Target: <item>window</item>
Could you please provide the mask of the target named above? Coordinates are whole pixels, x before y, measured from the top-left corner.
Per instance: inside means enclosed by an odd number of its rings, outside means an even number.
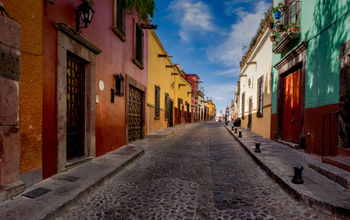
[[[263,76],[262,76],[258,79],[257,86],[257,117],[262,117],[263,115]]]
[[[241,115],[242,119],[246,118],[244,117],[245,109],[245,93],[242,93],[242,104],[241,108],[242,112],[242,117]]]
[[[141,25],[136,24],[135,31],[135,54],[134,61],[137,66],[142,69],[143,69],[143,46],[144,36],[143,29],[139,26]]]
[[[126,41],[125,26],[125,11],[124,0],[114,0],[114,19],[113,24],[114,22],[113,30],[120,39],[124,42]]]
[[[284,13],[283,19],[283,23],[288,26],[295,26],[299,24],[299,1],[297,0],[285,0],[286,11]]]
[[[156,85],[155,88],[155,119],[159,119],[160,117],[160,87]]]
[[[181,109],[182,99],[178,98],[178,108],[177,117],[181,117]]]
[[[165,93],[165,119],[169,119],[170,113],[169,104],[170,106],[169,101],[169,94],[167,93]]]

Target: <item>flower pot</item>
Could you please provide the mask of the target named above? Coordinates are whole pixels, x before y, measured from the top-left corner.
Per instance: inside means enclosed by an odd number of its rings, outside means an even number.
[[[270,39],[272,42],[276,40],[276,36],[272,35],[271,34]]]
[[[293,28],[290,28],[290,32],[295,32],[299,31],[299,28],[295,27],[291,27]]]
[[[269,28],[272,29],[274,28],[274,23],[272,22],[270,23],[269,24]]]
[[[275,19],[279,19],[282,15],[282,12],[278,10],[274,12],[274,17]]]
[[[278,32],[282,32],[283,30],[283,24],[278,24],[277,26],[276,24],[276,29]]]

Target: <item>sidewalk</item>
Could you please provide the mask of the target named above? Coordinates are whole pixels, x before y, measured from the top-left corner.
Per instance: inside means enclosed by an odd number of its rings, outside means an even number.
[[[147,145],[148,140],[143,139],[129,144],[90,161],[61,173],[57,174],[34,185],[28,188],[19,195],[0,203],[0,219],[51,219],[57,216],[68,207],[112,177],[126,166],[136,159],[144,154],[143,146]],[[46,193],[35,198],[29,198],[22,195],[26,193],[38,188],[42,188],[51,190]],[[152,134],[152,138],[161,137],[165,137],[177,130],[175,129],[164,129]]]
[[[238,132],[234,133],[231,126],[225,126],[226,128],[241,145],[262,168],[291,195],[298,200],[303,202],[313,208],[345,219],[350,219],[350,191],[348,187],[350,182],[350,173],[327,164],[323,164],[320,157],[304,153],[287,146],[265,138],[238,126],[237,131],[242,131],[242,138],[238,138]],[[294,174],[293,166],[303,166],[302,176],[305,184],[293,184],[291,180]],[[325,176],[314,170],[318,168],[331,171],[336,175],[343,180],[342,185],[333,181]],[[261,153],[254,152],[256,142],[260,142]]]

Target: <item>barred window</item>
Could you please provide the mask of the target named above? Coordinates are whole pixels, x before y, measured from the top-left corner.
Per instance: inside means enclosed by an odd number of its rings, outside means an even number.
[[[284,24],[290,26],[294,26],[299,24],[300,10],[299,1],[301,0],[285,0],[285,8],[286,8],[283,14],[284,15],[283,18]]]
[[[181,117],[181,109],[182,99],[178,98],[178,109],[177,116],[180,117]]]
[[[263,76],[262,76],[258,79],[257,86],[257,117],[262,117],[263,115]]]
[[[138,66],[143,66],[143,52],[144,38],[144,34],[142,28],[141,29],[140,25],[136,24],[135,32],[136,30],[135,39],[135,63],[136,61]]]
[[[114,19],[113,24],[114,22],[113,30],[121,40],[125,42],[126,41],[125,32],[125,9],[124,0],[114,0]]]
[[[155,88],[155,118],[158,119],[159,119],[160,115],[160,87],[156,85]]]
[[[186,108],[187,112],[186,117],[188,120],[190,116],[190,106],[188,102],[186,102]]]

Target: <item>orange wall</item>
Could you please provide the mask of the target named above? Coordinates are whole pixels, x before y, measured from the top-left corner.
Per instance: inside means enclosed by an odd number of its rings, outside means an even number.
[[[20,172],[23,173],[42,167],[42,109],[43,55],[43,41],[42,37],[43,17],[43,1],[2,0],[3,3],[6,10],[15,21],[21,25],[21,47],[20,70],[19,93],[19,116],[20,138]]]

